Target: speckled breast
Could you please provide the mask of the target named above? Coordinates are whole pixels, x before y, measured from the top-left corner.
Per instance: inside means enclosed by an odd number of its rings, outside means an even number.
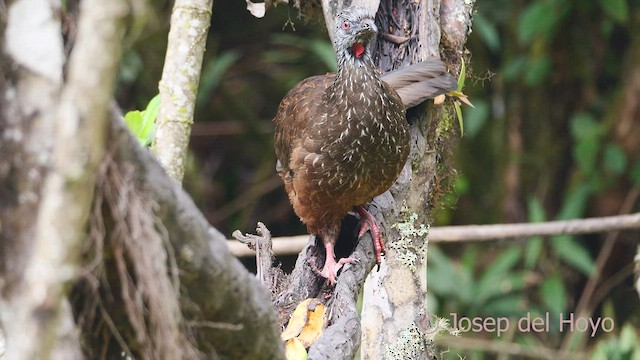
[[[310,120],[309,143],[314,149],[307,168],[316,183],[318,192],[316,197],[324,201],[336,201],[335,207],[349,207],[366,203],[389,188],[396,180],[406,161],[409,151],[409,136],[404,107],[397,93],[373,74],[353,74],[347,79],[337,79],[333,86],[327,89],[322,105],[326,110],[326,118]]]

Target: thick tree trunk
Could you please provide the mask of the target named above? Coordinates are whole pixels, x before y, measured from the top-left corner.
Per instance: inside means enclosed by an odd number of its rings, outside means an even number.
[[[372,272],[365,286],[364,306],[362,312],[362,358],[378,359],[389,358],[429,358],[435,354],[425,335],[426,301],[426,229],[432,186],[436,181],[436,155],[449,145],[448,136],[455,137],[452,128],[454,115],[439,108],[430,107],[426,117],[423,106],[408,113],[412,137],[412,153],[397,183],[390,191],[376,198],[369,209],[384,229],[388,250],[379,272]],[[446,1],[447,7],[436,0],[417,3],[413,1],[323,1],[325,20],[330,36],[333,30],[334,19],[341,9],[354,4],[375,10],[380,5],[376,21],[381,32],[374,56],[378,58],[382,69],[388,71],[447,51],[454,60],[453,68],[458,64],[470,25],[472,2]],[[363,280],[375,262],[370,238],[367,233],[357,245],[353,255],[362,262],[346,267],[338,277],[338,283],[328,304],[332,316],[326,332],[309,348],[310,359],[351,359],[359,346],[360,326],[355,307],[356,298]],[[296,304],[308,297],[322,297],[323,290],[306,263],[309,259],[313,243],[311,241],[300,254],[288,288],[276,301],[281,321],[285,322]],[[440,49],[441,10],[446,21],[462,21],[447,25],[458,33],[457,37],[447,34],[448,49]],[[406,28],[396,29],[394,24],[407,24]]]
[[[283,349],[268,293],[227,250],[225,237],[211,227],[177,183],[169,178],[155,159],[133,139],[118,116],[109,108],[122,33],[122,19],[128,14],[130,2],[83,0],[76,40],[63,82],[63,68],[66,62],[59,19],[68,14],[45,0],[19,0],[11,2],[6,10],[0,5],[0,266],[0,322],[6,342],[7,359],[48,359],[115,358],[124,355],[142,359],[283,359]]]

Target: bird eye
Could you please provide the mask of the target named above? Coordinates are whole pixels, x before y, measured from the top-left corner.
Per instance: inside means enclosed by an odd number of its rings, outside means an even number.
[[[349,22],[346,21],[342,23],[342,27],[344,30],[348,30],[350,27],[350,26]]]

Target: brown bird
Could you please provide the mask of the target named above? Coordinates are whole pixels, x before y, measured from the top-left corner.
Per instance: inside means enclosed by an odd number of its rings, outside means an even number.
[[[371,57],[370,43],[377,31],[372,14],[362,8],[350,7],[341,12],[336,19],[334,43],[338,67],[337,73],[311,77],[304,80],[291,89],[281,102],[275,118],[275,149],[278,160],[276,168],[284,183],[295,212],[306,225],[309,233],[321,238],[326,250],[326,259],[320,274],[333,285],[337,272],[343,264],[355,261],[352,257],[335,260],[334,245],[339,233],[341,221],[355,206],[360,216],[360,237],[370,228],[378,264],[384,248],[381,232],[373,217],[362,205],[389,189],[399,175],[408,157],[410,136],[404,108],[416,105],[427,98],[455,89],[457,84],[440,60],[435,59],[413,65],[381,76]]]

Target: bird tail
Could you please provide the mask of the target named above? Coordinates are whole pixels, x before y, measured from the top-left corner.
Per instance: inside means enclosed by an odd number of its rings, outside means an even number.
[[[448,73],[445,65],[442,61],[436,58],[432,58],[383,74],[380,78],[396,90],[406,108],[410,108],[417,105],[427,99],[456,89],[458,84],[456,80],[452,75]]]

